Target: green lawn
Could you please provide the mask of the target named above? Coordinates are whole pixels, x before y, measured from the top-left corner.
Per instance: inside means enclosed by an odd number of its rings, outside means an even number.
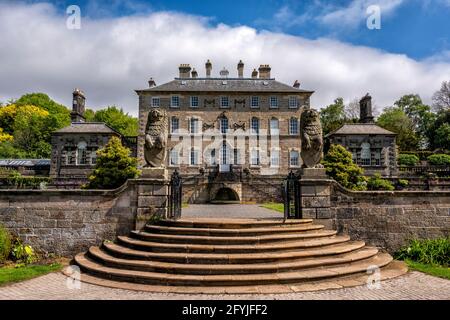
[[[5,284],[27,280],[36,277],[52,272],[58,271],[62,269],[62,264],[58,263],[47,265],[32,265],[15,268],[14,266],[6,266],[0,268],[0,286]]]
[[[434,276],[447,279],[450,280],[450,268],[448,267],[434,266],[413,261],[409,260],[405,260],[405,262],[411,270],[415,270],[418,271]]]
[[[265,203],[260,206],[271,210],[273,210],[282,213],[284,213],[284,204],[282,203]]]

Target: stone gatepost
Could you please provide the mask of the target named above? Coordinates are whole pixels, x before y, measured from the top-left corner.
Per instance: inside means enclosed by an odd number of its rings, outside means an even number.
[[[326,228],[332,228],[333,224],[333,219],[331,207],[331,186],[333,181],[327,176],[324,168],[303,168],[302,171],[300,181],[300,191],[301,203],[302,217],[306,219],[315,219],[317,223],[325,225]]]
[[[142,176],[136,180],[137,188],[137,205],[138,203],[135,227],[136,230],[141,230],[145,225],[145,224],[153,219],[162,218],[167,218],[169,199],[169,187],[170,181],[168,178],[167,170],[163,168],[144,168],[142,174]]]

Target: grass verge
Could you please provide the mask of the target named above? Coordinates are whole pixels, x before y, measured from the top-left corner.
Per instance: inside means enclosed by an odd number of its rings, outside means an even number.
[[[59,263],[52,263],[54,264],[42,265],[30,265],[16,268],[14,265],[10,266],[5,266],[0,268],[0,286],[10,283],[18,282],[30,279],[53,272],[62,270],[63,265]]]
[[[261,205],[261,207],[275,211],[282,213],[284,213],[284,204],[282,203],[275,203],[271,202],[273,203],[265,203]]]
[[[411,270],[415,270],[418,271],[434,276],[450,280],[450,267],[435,266],[428,264],[424,264],[407,259],[403,262],[405,262]]]

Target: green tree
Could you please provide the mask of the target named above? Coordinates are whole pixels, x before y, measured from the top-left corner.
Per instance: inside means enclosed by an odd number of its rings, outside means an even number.
[[[402,151],[417,150],[419,143],[419,138],[414,129],[414,125],[412,121],[401,107],[390,107],[385,109],[384,109],[383,113],[379,116],[377,120],[377,124],[382,127],[397,134],[397,144]]]
[[[344,187],[354,190],[366,190],[366,185],[367,179],[363,175],[364,172],[362,168],[355,164],[352,159],[352,154],[344,147],[340,145],[335,145],[333,144],[323,159],[322,163],[326,169],[327,174],[333,178]]]
[[[41,93],[30,93],[22,96],[13,103],[18,106],[29,105],[33,105],[41,108],[49,112],[49,117],[54,119],[50,122],[55,127],[49,128],[50,131],[54,131],[70,125],[70,110],[65,106],[56,102],[50,98],[47,94]]]
[[[115,106],[111,106],[104,109],[100,110],[96,112],[92,120],[98,122],[103,122],[107,124],[116,130],[120,133],[125,136],[137,136],[138,132],[138,119],[131,116],[127,113],[124,113],[123,109],[119,108]]]
[[[324,108],[320,112],[320,117],[323,131],[324,135],[325,135],[337,129],[344,124],[345,120],[345,106],[342,98],[335,99],[333,104],[331,104]]]
[[[395,106],[404,111],[406,115],[410,118],[413,128],[419,140],[419,147],[423,149],[429,146],[429,142],[428,138],[427,133],[429,129],[432,124],[436,119],[436,115],[431,111],[431,107],[423,103],[419,95],[409,94],[410,95],[405,95],[395,102]]]
[[[122,145],[120,139],[116,137],[112,137],[106,145],[97,151],[97,160],[95,168],[93,172],[89,177],[89,183],[84,187],[87,189],[113,189],[118,187],[125,183],[129,179],[135,178],[141,173],[137,168],[137,159],[130,156],[130,150]]]
[[[450,150],[450,109],[442,111],[438,113],[436,119],[432,124],[429,129],[427,133],[430,144],[430,149],[433,150],[439,149]]]
[[[440,90],[436,91],[433,96],[432,98],[433,102],[433,108],[438,112],[449,110],[450,110],[450,81],[443,81]]]

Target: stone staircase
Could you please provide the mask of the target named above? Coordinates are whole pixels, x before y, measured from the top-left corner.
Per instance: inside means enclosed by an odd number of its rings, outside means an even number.
[[[115,243],[105,241],[100,247],[92,247],[85,253],[78,254],[73,260],[82,270],[81,281],[119,288],[161,292],[192,293],[275,293],[334,288],[365,284],[368,277],[367,270],[376,266],[381,269],[380,278],[385,279],[400,275],[406,272],[406,267],[401,263],[393,260],[389,254],[380,252],[377,248],[367,246],[361,241],[351,241],[347,235],[337,235],[335,231],[327,230],[308,219],[286,221],[261,219],[202,219],[177,220],[179,221],[161,220],[158,224],[148,225],[141,231],[134,231],[128,236],[119,236]]]

